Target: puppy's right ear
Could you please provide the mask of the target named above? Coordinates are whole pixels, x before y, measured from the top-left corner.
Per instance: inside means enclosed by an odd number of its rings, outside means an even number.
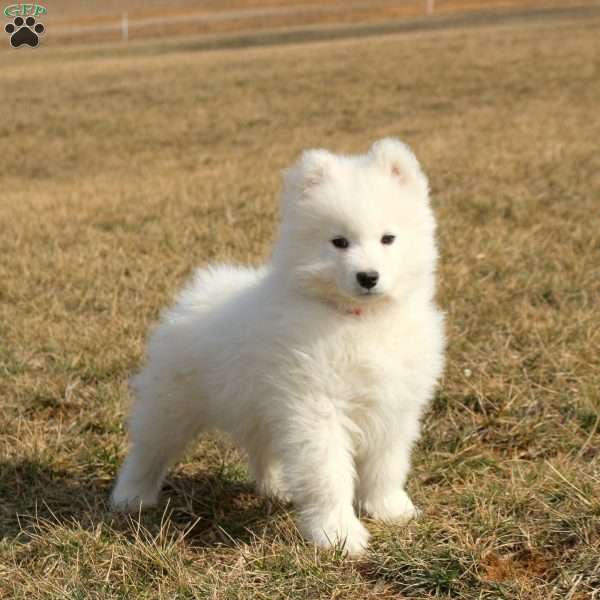
[[[422,170],[419,162],[410,148],[403,142],[395,138],[384,138],[374,143],[370,151],[373,160],[388,174],[400,183],[410,184],[411,183],[416,184],[423,194],[427,196],[428,190],[428,181]]]
[[[317,186],[328,179],[333,173],[335,169],[336,159],[332,153],[323,149],[313,149],[304,151],[295,164],[284,172],[284,177],[287,185],[298,191],[303,192]]]

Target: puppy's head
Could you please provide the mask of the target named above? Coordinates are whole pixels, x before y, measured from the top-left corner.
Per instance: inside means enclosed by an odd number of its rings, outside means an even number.
[[[310,150],[305,152],[293,167],[286,171],[282,201],[282,222],[274,256],[274,266],[285,274],[291,284],[303,292],[340,306],[355,307],[399,299],[416,289],[432,285],[436,256],[434,237],[435,224],[429,204],[427,180],[411,150],[399,140],[388,138],[376,142],[367,154],[353,156],[335,155],[325,150]]]

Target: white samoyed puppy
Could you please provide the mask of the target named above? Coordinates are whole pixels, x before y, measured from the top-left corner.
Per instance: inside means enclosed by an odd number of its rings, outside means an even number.
[[[299,530],[321,548],[340,544],[352,555],[365,550],[369,535],[354,509],[375,519],[405,523],[417,513],[404,488],[409,470],[411,449],[419,433],[419,421],[443,368],[443,316],[434,303],[436,258],[435,223],[428,197],[428,183],[413,152],[399,140],[387,138],[376,142],[367,154],[354,156],[336,155],[324,150],[308,150],[286,174],[281,204],[281,225],[271,262],[260,268],[221,265],[200,269],[173,306],[165,312],[149,338],[146,366],[131,380],[135,399],[130,420],[131,448],[112,494],[113,506],[127,511],[156,504],[164,474],[201,430],[225,430],[246,451],[251,472],[261,493],[293,501],[297,509]]]

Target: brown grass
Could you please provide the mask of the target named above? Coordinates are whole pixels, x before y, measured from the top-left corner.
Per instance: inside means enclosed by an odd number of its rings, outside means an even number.
[[[600,122],[596,117],[600,97],[598,21],[423,34],[235,52],[197,53],[177,44],[0,53],[0,79],[5,117],[0,128],[0,399],[0,598],[344,598],[584,599],[600,586],[600,333],[598,309],[600,290]],[[195,265],[217,260],[259,263],[267,256],[277,217],[278,173],[305,147],[324,145],[338,151],[359,151],[384,134],[401,136],[415,148],[431,178],[441,240],[440,299],[448,314],[449,348],[446,376],[426,418],[409,488],[425,514],[406,529],[370,523],[374,544],[366,557],[356,562],[306,547],[295,533],[289,508],[271,505],[255,495],[238,454],[220,437],[200,441],[170,475],[159,510],[129,520],[110,514],[106,498],[125,447],[126,379],[140,361],[146,329]]]

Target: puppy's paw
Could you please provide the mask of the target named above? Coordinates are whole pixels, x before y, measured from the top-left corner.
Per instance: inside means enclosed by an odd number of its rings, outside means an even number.
[[[363,554],[367,548],[370,533],[353,513],[345,516],[333,515],[301,517],[300,528],[305,537],[319,547],[326,549],[339,548],[351,556],[357,556]]]
[[[420,512],[414,505],[409,497],[404,490],[400,489],[390,493],[377,497],[370,497],[361,503],[363,509],[372,519],[388,522],[394,522],[400,524],[405,524],[419,516]]]
[[[134,513],[139,511],[156,505],[158,500],[158,494],[153,492],[149,492],[142,489],[119,482],[113,491],[111,497],[111,505],[114,510],[121,512],[125,512]]]
[[[258,493],[269,498],[277,500],[282,503],[286,504],[290,502],[290,498],[281,482],[279,477],[264,477],[262,478],[257,478],[256,483],[256,488]]]

